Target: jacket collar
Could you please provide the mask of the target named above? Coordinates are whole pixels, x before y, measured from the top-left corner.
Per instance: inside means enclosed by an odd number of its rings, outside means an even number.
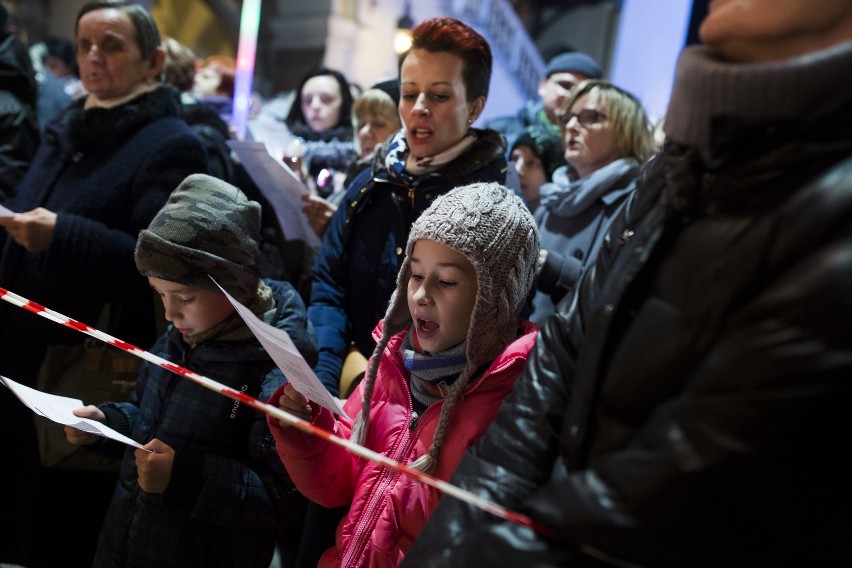
[[[486,370],[467,386],[464,392],[468,393],[482,386],[486,378],[490,377],[507,369],[515,369],[519,372],[525,363],[537,337],[539,327],[535,324],[519,318],[519,333],[515,340],[508,344],[496,358],[488,365]],[[383,355],[391,357],[399,368],[404,370],[400,349],[408,329],[408,327],[390,338]],[[382,338],[383,321],[380,321],[372,332],[373,337],[377,342]],[[516,373],[506,374],[502,372],[500,376],[507,376],[514,380]]]
[[[665,133],[670,140],[696,148],[703,162],[711,169],[716,169],[733,156],[742,157],[742,150],[754,144],[764,148],[780,137],[817,136],[821,134],[817,125],[826,122],[825,117],[835,116],[837,109],[848,105],[852,99],[852,91],[838,87],[838,77],[847,76],[852,65],[852,42],[847,42],[822,51],[783,61],[767,63],[737,63],[726,60],[706,46],[695,46],[684,49],[679,59],[672,94],[665,121]]]
[[[122,105],[110,109],[96,108],[84,110],[82,100],[75,103],[63,117],[67,126],[68,136],[73,148],[78,151],[115,146],[121,140],[130,136],[152,122],[165,117],[175,117],[179,115],[180,103],[176,89],[161,87],[133,99]]]

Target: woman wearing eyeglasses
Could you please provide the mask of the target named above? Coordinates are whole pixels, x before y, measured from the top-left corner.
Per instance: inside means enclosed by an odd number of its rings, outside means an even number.
[[[570,177],[554,175],[554,182],[541,187],[541,204],[536,213],[541,235],[542,247],[539,259],[539,270],[530,320],[541,325],[553,311],[555,306],[572,288],[582,270],[596,255],[599,241],[610,221],[623,206],[634,189],[641,165],[651,156],[652,144],[650,123],[640,102],[632,95],[606,81],[589,79],[579,84],[563,108],[563,138]]]

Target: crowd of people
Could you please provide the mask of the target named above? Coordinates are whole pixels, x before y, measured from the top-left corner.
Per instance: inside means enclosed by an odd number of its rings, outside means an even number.
[[[852,566],[852,508],[841,446],[852,356],[852,92],[838,84],[852,61],[852,4],[846,1],[714,0],[699,30],[702,43],[683,49],[664,123],[652,124],[637,96],[605,79],[598,61],[574,50],[550,58],[536,100],[482,123],[494,61],[487,39],[462,21],[440,16],[416,24],[396,77],[359,90],[341,70],[318,66],[301,77],[288,110],[277,119],[289,135],[282,162],[307,188],[300,210],[322,245],[288,241],[266,197],[228,146],[234,79],[233,59],[201,56],[159,31],[148,9],[124,0],[94,0],[78,11],[71,42],[53,38],[28,54],[0,6],[0,201],[11,213],[0,214],[0,286],[85,323],[110,313],[108,333],[288,413],[344,441],[329,441],[144,361],[128,399],[83,404],[73,414],[103,423],[141,445],[133,447],[66,425],[66,441],[88,453],[116,458],[117,471],[80,471],[42,466],[32,412],[0,388],[0,420],[13,466],[0,468],[6,530],[0,531],[0,563],[26,567],[270,566],[275,556],[279,566]],[[34,388],[50,348],[82,344],[83,335],[0,301],[0,375]],[[276,365],[221,289],[266,323],[286,332],[327,392],[343,401],[341,415],[312,399]],[[425,474],[511,511],[501,516],[422,482]],[[357,444],[409,468],[406,472],[353,454],[344,444]],[[517,173],[518,188],[506,186],[510,167]]]

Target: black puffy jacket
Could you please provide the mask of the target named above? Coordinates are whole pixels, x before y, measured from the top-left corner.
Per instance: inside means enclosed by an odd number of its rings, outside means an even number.
[[[851,468],[843,452],[849,440],[848,408],[852,389],[852,143],[852,97],[846,95],[843,107],[808,125],[725,123],[712,166],[705,166],[694,148],[670,145],[646,167],[638,190],[609,232],[595,266],[586,272],[576,294],[567,298],[547,322],[527,366],[482,442],[464,458],[451,482],[533,517],[550,535],[509,523],[446,496],[405,560],[404,566],[585,566],[599,563],[652,566],[803,566],[850,565],[852,522]]]

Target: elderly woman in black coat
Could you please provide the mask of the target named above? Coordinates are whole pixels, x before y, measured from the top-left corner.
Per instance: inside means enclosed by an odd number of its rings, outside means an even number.
[[[171,190],[189,174],[208,170],[204,148],[189,128],[178,116],[179,102],[175,93],[159,82],[165,56],[154,20],[144,8],[123,2],[98,1],[82,6],[76,24],[77,61],[88,96],[77,102],[48,127],[32,164],[7,206],[18,214],[0,221],[0,286],[70,316],[94,324],[106,303],[118,317],[111,333],[141,346],[149,346],[155,338],[153,295],[134,267],[133,253],[138,235],[165,202]],[[1,468],[0,483],[6,518],[15,520],[16,531],[2,531],[0,560],[28,565],[57,560],[39,557],[59,553],[62,565],[89,564],[113,480],[92,473],[50,471],[39,466],[31,414],[7,392],[0,397],[0,430],[16,433],[8,437],[6,450],[17,466]],[[47,345],[82,342],[83,336],[5,303],[0,309],[0,374],[33,387]],[[87,500],[76,509],[71,501],[76,493]],[[70,524],[67,515],[84,515]],[[53,546],[45,547],[42,538],[49,538]],[[71,506],[59,510],[58,502]]]

